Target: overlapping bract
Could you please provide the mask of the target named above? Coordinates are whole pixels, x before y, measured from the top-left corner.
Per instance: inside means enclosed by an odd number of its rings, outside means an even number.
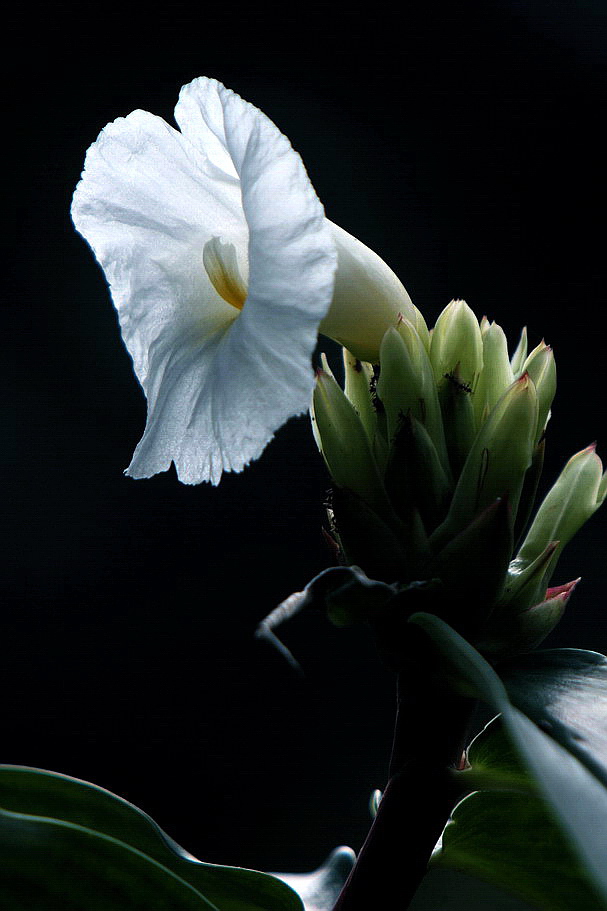
[[[543,341],[528,354],[525,331],[511,359],[502,328],[484,318],[479,322],[465,301],[453,301],[443,310],[431,334],[402,317],[383,335],[378,366],[365,365],[344,351],[345,387],[343,391],[325,363],[318,374],[313,409],[315,435],[335,484],[329,513],[344,562],[360,565],[368,574],[387,581],[442,580],[445,600],[459,598],[473,616],[474,640],[489,654],[500,656],[536,646],[560,618],[576,583],[548,587],[559,555],[566,543],[601,504],[607,494],[607,479],[593,445],[572,458],[546,497],[527,531],[543,462],[545,431],[557,385],[553,351]],[[470,635],[468,620],[460,618]],[[520,549],[514,549],[526,530]]]

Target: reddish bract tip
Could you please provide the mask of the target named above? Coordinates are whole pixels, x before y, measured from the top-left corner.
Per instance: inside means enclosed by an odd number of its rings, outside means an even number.
[[[521,388],[526,390],[529,386],[529,384],[533,382],[527,370],[525,372],[515,381],[517,385],[521,386]]]
[[[545,600],[551,600],[557,598],[562,598],[568,600],[582,577],[578,577],[577,579],[559,586],[549,587],[546,592]]]

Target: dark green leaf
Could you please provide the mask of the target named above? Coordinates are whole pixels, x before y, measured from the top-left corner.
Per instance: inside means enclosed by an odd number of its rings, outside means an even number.
[[[538,911],[527,903],[487,882],[458,870],[437,865],[432,865],[424,878],[407,911]]]
[[[4,860],[0,886],[1,906],[13,909],[57,909],[52,903],[53,889],[63,889],[66,904],[61,908],[87,911],[98,908],[108,910],[163,908],[164,894],[170,910],[217,907],[222,911],[301,911],[301,901],[284,883],[269,875],[243,869],[201,863],[177,845],[142,811],[108,791],[88,783],[47,771],[15,766],[0,766],[0,804],[5,810],[0,820],[0,835]],[[23,897],[37,888],[49,896],[48,905],[31,905]],[[149,883],[156,883],[153,900],[150,905],[145,896]],[[103,864],[107,864],[108,882],[103,885]],[[92,905],[90,895],[100,895],[99,904]],[[64,870],[62,887],[55,869]],[[13,872],[9,878],[5,873],[9,867]]]
[[[164,866],[118,840],[70,823],[0,810],[0,898],[2,907],[16,911],[91,911],[144,911],[153,907],[157,911],[210,911],[219,907],[208,901],[202,893]]]
[[[442,851],[435,862],[472,874],[510,891],[543,911],[598,911],[601,907],[601,899],[589,885],[584,869],[560,830],[547,811],[545,803],[541,798],[506,790],[476,791],[464,799],[455,809],[443,835]]]
[[[500,673],[509,695],[511,702],[588,767],[607,786],[607,657],[594,652],[574,649],[555,649],[536,652],[511,660],[500,667]]]
[[[470,768],[457,773],[458,778],[464,783],[468,782],[468,790],[491,788],[508,788],[537,795],[537,786],[522,763],[519,754],[505,731],[499,715],[485,727],[474,739],[467,750],[467,760]]]
[[[494,670],[474,648],[439,618],[428,614],[415,614],[410,619],[426,631],[451,667],[454,676],[502,715],[504,727],[525,766],[531,773],[540,793],[559,825],[565,837],[580,860],[607,906],[607,790],[598,779],[567,750],[542,731],[510,702],[504,685]]]
[[[538,790],[506,735],[502,721],[498,716],[472,741],[467,754],[471,769],[458,774],[462,781],[471,780],[473,786],[480,784],[481,790],[464,799],[455,809],[443,835],[442,850],[435,855],[434,862],[440,865],[465,871],[509,890],[545,911],[595,911],[602,906],[600,898],[592,887],[581,863],[540,797]]]

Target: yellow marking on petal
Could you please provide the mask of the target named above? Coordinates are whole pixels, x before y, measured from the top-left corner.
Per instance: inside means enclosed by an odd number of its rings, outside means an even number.
[[[241,276],[234,245],[228,242],[222,242],[219,237],[213,236],[205,245],[203,251],[203,263],[208,276],[217,293],[229,304],[238,310],[242,310],[247,296],[247,287]]]

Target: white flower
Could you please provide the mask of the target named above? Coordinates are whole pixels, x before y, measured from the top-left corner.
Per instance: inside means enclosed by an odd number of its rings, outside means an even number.
[[[213,79],[199,78],[182,89],[174,114],[179,130],[141,109],[106,126],[88,152],[82,177],[73,197],[72,216],[76,228],[90,244],[105,273],[119,317],[122,334],[148,402],[147,424],[126,473],[140,479],[168,469],[174,461],[179,479],[185,483],[218,482],[223,471],[238,471],[259,454],[285,420],[308,409],[313,387],[311,360],[319,328],[364,358],[373,359],[386,327],[414,308],[404,288],[385,263],[363,244],[327,221],[298,154],[267,116]]]

